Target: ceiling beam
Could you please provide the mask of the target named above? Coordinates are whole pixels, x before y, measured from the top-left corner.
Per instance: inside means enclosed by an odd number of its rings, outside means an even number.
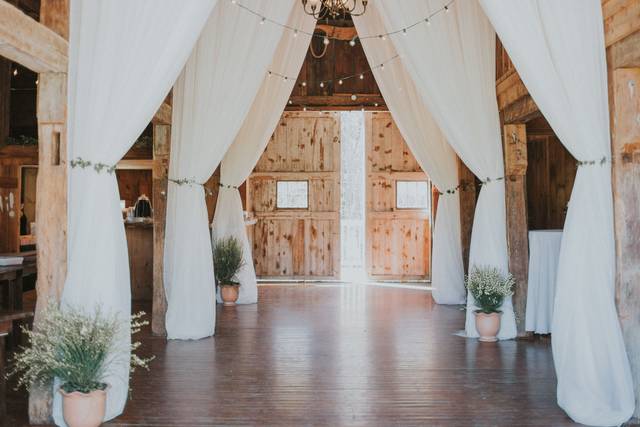
[[[0,0],[0,55],[20,64],[38,73],[51,72],[66,72],[68,63],[68,42],[62,37],[53,31],[30,17],[4,0]]]

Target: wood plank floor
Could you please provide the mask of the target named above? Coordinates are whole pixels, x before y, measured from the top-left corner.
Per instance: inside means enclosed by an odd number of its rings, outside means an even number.
[[[260,286],[260,305],[232,307],[218,306],[217,337],[193,342],[169,342],[144,331],[142,353],[157,355],[150,372],[137,371],[132,382],[133,394],[124,414],[108,424],[119,426],[305,425],[356,426],[407,426],[422,425],[479,426],[572,425],[571,420],[556,406],[554,369],[549,341],[482,343],[452,335],[464,325],[464,312],[457,307],[437,306],[425,290],[355,285],[295,285],[291,286]],[[12,425],[26,425],[26,397],[12,392],[8,398]]]

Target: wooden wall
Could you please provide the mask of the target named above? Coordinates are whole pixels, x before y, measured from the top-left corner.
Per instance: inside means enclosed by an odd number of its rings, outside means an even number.
[[[339,278],[340,234],[340,143],[339,139],[340,127],[339,115],[335,113],[301,112],[284,114],[264,152],[247,182],[247,208],[257,218],[257,222],[252,228],[253,256],[257,275],[262,277],[313,278]],[[277,209],[276,204],[276,180],[308,180],[309,190],[308,209]]]
[[[388,112],[379,113],[367,113],[365,117],[365,130],[367,174],[366,186],[366,261],[368,274],[371,278],[392,280],[423,279],[430,277],[431,222],[431,210],[399,209],[396,205],[396,186],[398,181],[428,181],[427,176],[421,169]]]
[[[0,204],[3,206],[0,210],[0,253],[5,252],[15,252],[19,251],[20,196],[21,192],[21,167],[27,165],[37,165],[38,161],[38,146],[5,146],[0,148]]]
[[[528,230],[551,229],[562,229],[564,224],[569,201],[577,169],[576,160],[564,147],[543,118],[538,118],[527,123],[527,149],[528,163],[526,177],[526,190],[528,225]]]
[[[640,30],[640,0],[602,0],[607,54],[612,141],[614,215],[616,245],[616,300],[627,351],[631,365],[636,396],[635,425],[640,417],[640,315],[640,238],[640,205],[638,197],[640,193],[640,122],[638,116],[640,109]]]
[[[121,200],[125,200],[127,207],[133,206],[140,195],[146,195],[151,199],[152,191],[152,172],[150,169],[142,170],[136,170],[124,169],[122,170],[116,170],[116,174],[118,182],[118,186]]]
[[[287,110],[299,110],[305,107],[312,109],[350,109],[363,107],[386,110],[386,106],[378,88],[361,45],[358,41],[354,46],[350,46],[349,41],[357,35],[352,21],[349,19],[336,24],[345,26],[338,29],[329,29],[326,25],[318,24],[316,28],[316,34],[321,35],[328,34],[341,39],[332,41],[326,48],[326,53],[320,58],[315,58],[313,52],[317,55],[323,52],[324,46],[322,37],[314,37],[312,45],[308,51],[290,99],[293,103],[287,106]],[[363,80],[358,77],[344,80],[342,85],[336,80],[348,75],[358,75],[363,72]],[[324,87],[319,86],[321,81],[325,81]],[[358,97],[354,100],[350,99],[353,94]]]

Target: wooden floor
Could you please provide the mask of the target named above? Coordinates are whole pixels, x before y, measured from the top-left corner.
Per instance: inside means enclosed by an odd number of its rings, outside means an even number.
[[[157,355],[150,372],[136,371],[132,384],[133,396],[124,414],[109,424],[123,426],[297,425],[402,426],[427,425],[476,426],[572,425],[570,421],[556,405],[555,392],[556,383],[549,341],[482,343],[453,335],[464,323],[464,313],[459,307],[436,306],[429,293],[423,290],[354,285],[260,286],[260,305],[219,307],[216,337],[193,342],[168,342],[145,331],[142,353]],[[26,425],[26,397],[13,393],[8,403],[12,417],[9,425]]]

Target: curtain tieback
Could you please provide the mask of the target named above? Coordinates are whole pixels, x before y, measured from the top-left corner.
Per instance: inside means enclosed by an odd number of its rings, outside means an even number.
[[[466,191],[470,184],[471,183],[469,183],[465,181],[461,181],[458,186],[442,191],[438,190],[438,194],[441,196],[448,195],[453,195],[459,192],[460,191]]]
[[[90,168],[94,169],[97,173],[106,172],[112,175],[116,169],[116,165],[109,165],[104,163],[98,162],[94,162],[84,159],[80,157],[77,157],[69,162],[71,168],[79,168],[83,169]]]
[[[230,189],[234,189],[238,190],[239,188],[239,186],[235,186],[227,184],[225,184],[221,182],[219,182],[218,185],[219,187],[224,188]]]
[[[599,165],[601,166],[605,164],[611,160],[606,156],[604,156],[598,160],[577,161],[577,165],[578,167],[587,166]]]
[[[187,178],[181,178],[177,179],[173,178],[167,178],[168,182],[172,183],[179,186],[184,186],[182,185],[191,186],[197,186],[202,187],[205,192],[207,196],[213,196],[213,191],[207,187],[202,183],[197,182],[193,179]]]

